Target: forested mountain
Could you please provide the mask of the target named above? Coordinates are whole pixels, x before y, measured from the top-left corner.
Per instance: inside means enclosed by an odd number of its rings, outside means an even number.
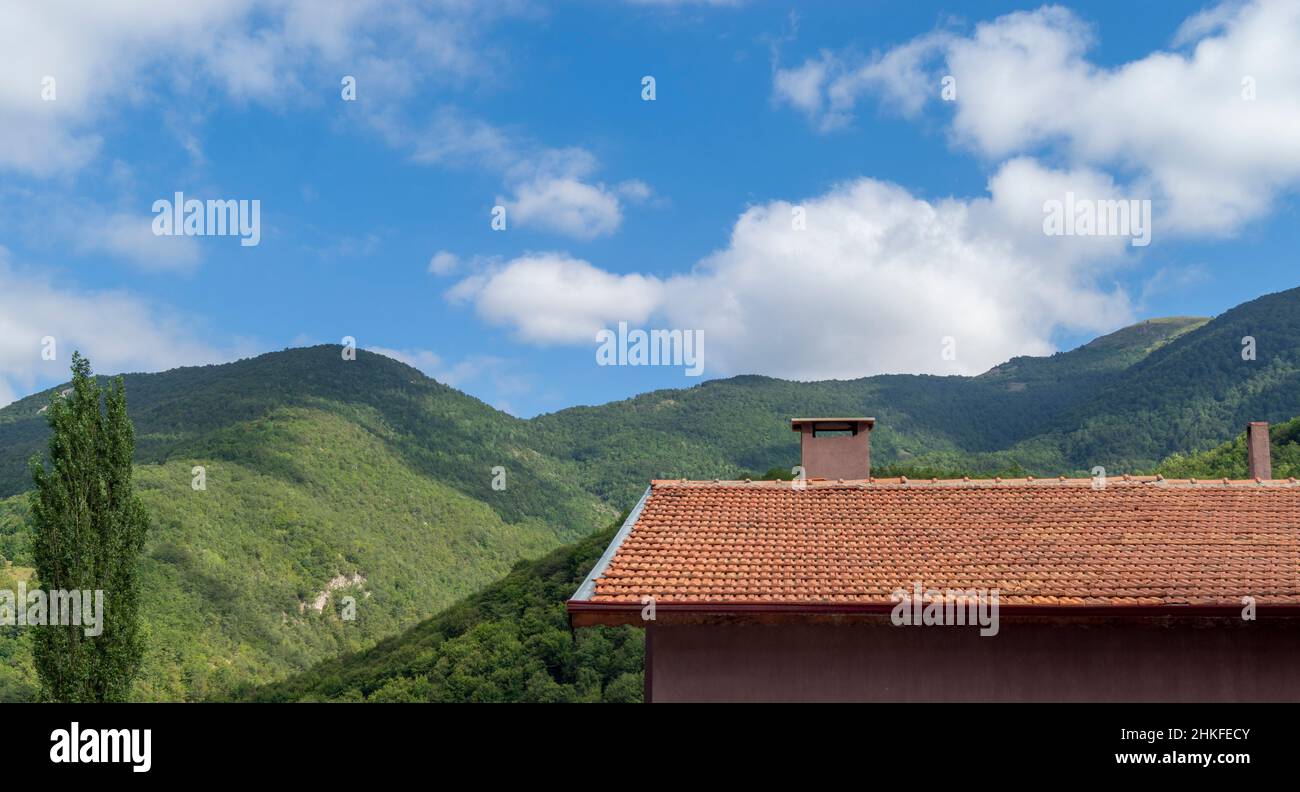
[[[566,410],[531,420],[547,453],[576,460],[599,496],[624,504],[652,477],[729,477],[797,464],[797,440],[787,426],[790,416],[869,415],[879,419],[872,435],[873,464],[991,472],[1017,467],[1035,475],[1085,473],[1096,465],[1123,472],[1148,471],[1170,453],[1206,450],[1241,431],[1249,420],[1281,421],[1300,413],[1300,288],[1255,299],[1210,320],[1186,317],[1147,321],[1097,339],[1082,347],[1043,358],[1019,357],[976,377],[889,375],[854,380],[801,383],[751,376],[706,382],[691,389],[655,391],[622,402]],[[1254,359],[1242,355],[1249,340]]]
[[[562,602],[571,596],[615,533],[611,529],[556,551],[540,562],[520,563],[506,580],[368,651],[334,659],[282,682],[246,693],[246,699],[264,701],[562,701],[640,701],[644,666],[643,631],[628,626],[577,629],[570,640]],[[1160,464],[1158,470],[1170,478],[1246,478],[1245,432],[1212,450],[1192,455],[1174,455]],[[1271,427],[1270,436],[1276,478],[1300,476],[1300,417]]]
[[[1170,454],[1203,452],[1239,434],[1248,420],[1280,421],[1300,413],[1300,293],[1299,289],[1259,298],[1213,319],[1179,318],[1144,322],[1051,357],[1014,359],[977,377],[892,375],[808,384],[746,375],[520,421],[389,358],[365,352],[346,362],[334,346],[286,350],[235,363],[125,376],[130,411],[137,429],[137,482],[154,521],[142,570],[150,653],[136,693],[144,699],[220,698],[246,685],[273,681],[343,652],[363,650],[495,581],[521,559],[534,558],[604,527],[656,477],[739,478],[798,464],[798,440],[787,421],[797,415],[864,414],[879,419],[871,444],[875,468],[980,472],[1018,469],[1041,475],[1086,471],[1099,464],[1114,472],[1149,471]],[[30,557],[24,523],[28,457],[43,450],[47,432],[41,410],[58,387],[0,409],[0,587],[29,573]],[[15,627],[0,631],[0,700],[31,695],[30,663]],[[355,621],[340,617],[345,596],[357,601]],[[198,466],[204,468],[206,489],[192,488]],[[1253,339],[1255,359],[1242,357],[1245,337]]]
[[[327,661],[305,673],[266,687],[244,692],[243,698],[264,701],[421,701],[444,702],[560,701],[617,702],[641,701],[643,689],[644,633],[629,626],[589,628],[570,633],[564,605],[615,535],[616,525],[535,561],[520,563],[501,581],[370,650]]]
[[[288,408],[326,413],[354,425],[383,446],[404,467],[433,478],[473,498],[485,501],[507,522],[542,521],[560,531],[587,533],[604,523],[608,516],[573,478],[572,471],[561,460],[544,458],[527,445],[531,433],[527,422],[518,420],[390,358],[360,350],[355,360],[343,360],[338,346],[318,346],[271,353],[229,364],[182,368],[158,374],[128,374],[124,378],[137,435],[137,463],[158,463],[201,456],[270,468],[289,480],[295,479],[292,460],[248,427]],[[47,433],[41,409],[62,386],[15,402],[0,411],[0,498],[25,490],[31,485],[26,463],[31,454],[43,450]],[[506,490],[492,489],[492,467],[508,467]],[[543,488],[549,494],[543,499],[532,495]]]
[[[1210,479],[1229,478],[1235,480],[1247,479],[1248,475],[1246,436],[1244,431],[1234,439],[1207,451],[1189,454],[1175,453],[1161,463],[1156,471],[1170,478],[1195,478]],[[1300,417],[1290,421],[1270,426],[1270,439],[1273,479],[1300,478]]]
[[[238,684],[270,681],[347,650],[362,649],[503,576],[521,558],[533,558],[606,525],[617,512],[577,486],[565,464],[534,452],[517,438],[524,424],[386,357],[360,352],[356,361],[342,361],[337,348],[318,347],[268,355],[238,363],[126,377],[129,405],[138,430],[137,486],[153,520],[141,570],[148,651],[135,696],[151,700],[219,698]],[[4,448],[8,492],[22,489],[26,456],[44,444],[40,406],[46,399],[26,399],[0,411],[0,448]],[[24,524],[25,495],[0,500],[0,588],[30,574],[31,557]],[[0,629],[0,700],[27,698],[34,692],[30,660],[19,627]],[[505,468],[504,489],[493,489],[494,467]],[[346,619],[347,596],[355,602],[355,619]],[[195,467],[203,467],[202,489],[195,489]]]

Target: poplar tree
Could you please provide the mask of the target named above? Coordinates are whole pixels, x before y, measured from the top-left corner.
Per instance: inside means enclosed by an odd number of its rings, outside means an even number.
[[[134,490],[132,479],[134,428],[128,416],[124,384],[120,377],[105,391],[93,376],[89,361],[74,352],[71,388],[53,396],[46,415],[52,433],[49,443],[49,467],[36,455],[30,463],[35,489],[30,495],[35,575],[45,593],[60,590],[103,590],[103,630],[98,636],[86,637],[83,625],[50,624],[32,628],[34,662],[39,678],[41,699],[64,702],[126,701],[144,655],[138,620],[139,594],[137,567],[149,520],[145,509]]]

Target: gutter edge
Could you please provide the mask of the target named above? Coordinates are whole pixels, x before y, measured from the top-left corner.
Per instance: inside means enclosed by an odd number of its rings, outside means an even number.
[[[897,603],[827,603],[763,602],[701,603],[661,602],[655,608],[659,612],[706,615],[739,615],[760,614],[823,615],[889,614],[897,607]],[[1010,616],[1097,617],[1240,616],[1241,605],[1028,605],[1000,605],[999,614]],[[574,598],[566,602],[566,610],[571,615],[579,613],[639,614],[643,605],[633,602],[594,602]],[[1282,617],[1300,617],[1300,604],[1261,604],[1256,607],[1258,616]]]

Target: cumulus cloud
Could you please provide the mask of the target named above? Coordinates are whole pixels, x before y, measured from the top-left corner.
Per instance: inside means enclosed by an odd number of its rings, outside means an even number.
[[[77,349],[89,358],[99,373],[161,370],[178,366],[220,362],[250,351],[246,346],[221,350],[202,340],[199,330],[188,319],[123,291],[75,291],[58,286],[48,278],[22,273],[11,266],[6,253],[0,248],[0,406],[38,388],[40,384],[66,380],[72,352]],[[57,361],[42,360],[43,338],[52,337],[56,343]]]
[[[844,119],[842,110],[831,115],[825,114],[825,96],[828,79],[828,70],[837,61],[828,53],[824,53],[818,57],[809,59],[797,67],[775,70],[773,77],[774,100],[786,103],[803,112],[827,129],[842,125]]]
[[[306,87],[320,68],[356,75],[363,91],[392,99],[410,91],[420,79],[477,79],[488,56],[475,34],[488,18],[518,12],[520,2],[477,4],[451,0],[424,4],[409,0],[193,0],[184,4],[160,0],[124,0],[112,3],[84,1],[8,5],[0,31],[0,49],[7,57],[0,74],[0,165],[40,176],[75,170],[95,156],[102,142],[94,130],[97,121],[111,111],[149,99],[153,90],[185,91],[214,86],[236,100],[276,103],[303,101],[315,94]],[[54,78],[54,102],[42,97],[46,77]]]
[[[621,224],[622,214],[618,197],[601,186],[587,184],[574,178],[550,177],[537,179],[520,184],[511,199],[503,199],[508,211],[508,217],[521,227],[538,227],[581,239],[591,239],[613,233]]]
[[[154,99],[167,90],[181,96],[215,89],[236,102],[257,102],[282,106],[327,100],[315,84],[322,72],[355,77],[359,100],[343,108],[393,147],[406,151],[413,162],[430,165],[483,167],[502,173],[515,223],[586,240],[614,233],[622,222],[621,192],[592,180],[595,158],[580,149],[548,148],[449,106],[434,108],[423,122],[412,117],[406,101],[433,82],[488,80],[504,57],[478,34],[498,17],[532,13],[522,0],[488,4],[449,0],[199,0],[187,3],[144,0],[107,4],[88,2],[21,4],[5,12],[0,47],[14,67],[0,70],[0,165],[43,178],[80,169],[97,155],[103,142],[94,129],[115,110]],[[115,249],[147,261],[157,250],[114,234]],[[177,136],[196,161],[204,159],[198,138],[186,127]],[[55,101],[42,100],[45,78],[53,79]]]
[[[580,147],[547,147],[452,108],[439,108],[425,124],[415,126],[397,112],[384,111],[368,119],[389,145],[408,150],[413,162],[457,167],[471,165],[500,172],[508,193],[495,197],[498,204],[507,208],[507,222],[519,227],[536,228],[584,240],[610,235],[620,227],[623,219],[623,199],[633,203],[645,202],[654,194],[649,186],[638,180],[627,180],[611,188],[593,179],[600,166],[590,152]]]
[[[906,112],[917,112],[924,101],[938,101],[941,76],[954,75],[958,92],[951,124],[954,142],[994,159],[1051,147],[1060,150],[1072,165],[1106,169],[1130,175],[1129,194],[1160,201],[1159,224],[1168,231],[1190,234],[1228,234],[1269,211],[1277,196],[1300,182],[1300,136],[1283,132],[1300,126],[1300,6],[1284,0],[1224,4],[1193,16],[1180,28],[1171,51],[1157,51],[1127,63],[1107,67],[1087,59],[1096,31],[1068,9],[1052,6],[1011,14],[977,25],[968,37],[934,32],[859,64],[852,54],[820,55],[793,69],[776,71],[774,97],[809,114],[822,129],[842,125],[865,94],[877,95]]]
[[[559,253],[538,253],[519,257],[489,271],[463,279],[447,293],[452,302],[471,303],[480,317],[489,323],[510,326],[520,340],[542,345],[593,342],[597,331],[621,320],[643,322],[663,301],[663,283],[655,277],[637,274],[620,275],[599,269],[588,262]]]
[[[498,197],[498,203],[507,207],[507,220],[521,227],[534,227],[585,240],[612,234],[621,224],[623,216],[619,188],[610,189],[601,183],[588,183],[597,168],[595,157],[584,149],[576,147],[543,149],[514,163],[507,171],[506,180],[514,186],[511,197]],[[639,182],[624,182],[635,185],[630,188],[634,200],[640,188],[648,197],[649,187]]]
[[[927,98],[928,67],[950,39],[947,34],[938,32],[922,36],[901,46],[863,59],[850,54],[838,55],[825,51],[796,67],[774,70],[773,95],[778,104],[787,104],[804,113],[824,132],[845,127],[852,121],[856,104],[863,93],[878,92],[886,98],[888,106],[906,116],[913,116],[921,110]]]
[[[484,320],[513,328],[520,339],[535,343],[593,344],[595,331],[624,321],[633,326],[704,330],[710,373],[760,373],[799,379],[849,378],[884,372],[978,373],[1015,355],[1051,353],[1053,334],[1060,330],[1105,331],[1133,318],[1126,295],[1100,287],[1106,273],[1123,263],[1124,240],[1116,238],[1045,237],[1041,228],[1043,202],[1067,185],[1083,186],[1103,198],[1116,187],[1103,173],[1050,171],[1029,160],[1016,160],[1001,168],[990,181],[988,197],[926,201],[895,185],[871,179],[854,180],[798,205],[779,200],[750,208],[735,223],[729,245],[685,272],[667,278],[611,272],[561,254],[531,255],[507,262],[494,271],[464,279],[448,293],[452,300],[469,302]],[[946,337],[956,341],[956,361],[942,356]],[[807,227],[795,229],[795,209],[801,209]]]

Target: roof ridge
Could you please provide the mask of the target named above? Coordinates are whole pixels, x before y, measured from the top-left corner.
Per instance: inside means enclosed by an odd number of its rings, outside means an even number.
[[[1158,475],[1137,475],[1124,474],[1105,477],[1103,485],[1097,486],[1098,479],[1090,477],[1039,477],[1011,478],[912,479],[905,476],[846,480],[815,479],[795,480],[727,480],[653,479],[650,487],[676,487],[804,489],[823,489],[838,488],[855,489],[897,487],[918,488],[985,487],[1021,487],[1086,486],[1101,490],[1117,486],[1140,486],[1201,488],[1224,487],[1253,488],[1287,488],[1300,486],[1300,482],[1294,477],[1283,479],[1259,479],[1197,478],[1171,479]]]

